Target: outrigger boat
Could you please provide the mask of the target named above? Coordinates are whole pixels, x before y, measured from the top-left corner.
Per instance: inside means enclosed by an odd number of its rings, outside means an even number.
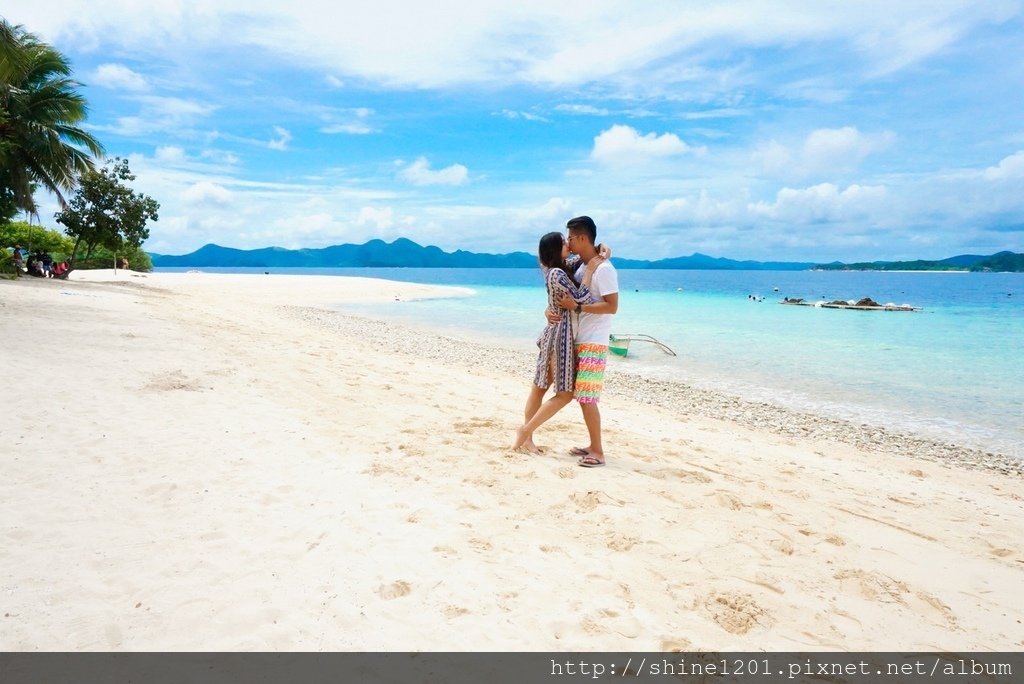
[[[676,353],[666,345],[651,336],[642,334],[611,334],[609,341],[609,351],[614,354],[625,357],[628,353],[629,346],[632,341],[648,342],[655,345],[671,356],[676,356]]]

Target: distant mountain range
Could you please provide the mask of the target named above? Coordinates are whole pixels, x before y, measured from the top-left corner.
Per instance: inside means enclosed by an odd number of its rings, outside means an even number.
[[[927,271],[1024,272],[1024,254],[1003,251],[990,256],[974,255],[960,255],[937,261],[921,260],[888,262],[882,261],[853,263],[847,264],[837,262],[814,266],[819,270],[871,270],[894,271]]]
[[[404,237],[389,243],[376,239],[360,245],[346,244],[314,249],[291,250],[277,247],[248,250],[242,250],[209,244],[189,254],[177,256],[149,253],[154,267],[359,267],[490,268],[537,268],[537,255],[521,252],[498,254],[473,253],[461,250],[449,253],[435,246],[424,247]],[[690,256],[650,261],[614,258],[615,267],[626,269],[717,269],[740,270],[807,270],[815,265],[810,262],[772,262],[738,261],[695,253]]]
[[[406,238],[400,238],[390,243],[377,239],[361,244],[343,244],[323,248],[291,250],[277,247],[243,250],[209,244],[189,254],[175,256],[150,253],[154,267],[245,267],[266,268],[289,267],[409,267],[432,268],[534,268],[538,265],[536,255],[523,252],[500,254],[477,253],[460,250],[448,253],[435,246],[422,246]],[[889,262],[815,264],[811,262],[775,262],[741,261],[713,257],[698,253],[653,261],[614,258],[616,268],[627,269],[761,270],[806,270],[814,268],[830,270],[1024,270],[1024,254],[1001,252],[991,256],[963,255],[939,261]]]

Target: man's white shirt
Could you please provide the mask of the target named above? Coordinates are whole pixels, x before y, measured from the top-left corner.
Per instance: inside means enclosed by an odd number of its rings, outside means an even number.
[[[576,344],[591,343],[608,346],[612,325],[613,314],[600,314],[581,312],[578,319],[578,326],[575,340]],[[594,272],[589,289],[595,299],[600,300],[606,295],[618,293],[619,289],[617,273],[613,265],[609,261],[605,261]],[[581,264],[576,271],[576,280],[581,282],[586,268],[585,264]]]

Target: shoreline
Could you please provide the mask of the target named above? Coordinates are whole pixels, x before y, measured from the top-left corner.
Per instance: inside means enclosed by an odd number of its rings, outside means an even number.
[[[10,358],[5,377],[13,395],[0,428],[5,476],[0,486],[0,534],[13,552],[0,557],[0,647],[13,651],[345,651],[915,651],[1021,650],[1024,607],[1014,600],[1024,568],[1024,478],[959,456],[909,457],[913,443],[888,436],[856,443],[834,439],[788,414],[777,419],[755,406],[611,373],[602,415],[609,467],[580,469],[566,451],[586,437],[578,411],[569,406],[538,432],[536,441],[550,450],[537,458],[508,450],[531,378],[533,355],[403,329],[330,311],[332,303],[436,295],[444,289],[377,280],[91,274],[69,282],[0,282],[0,346]],[[670,405],[652,403],[672,390]]]
[[[613,402],[620,397],[639,403],[657,406],[684,416],[695,415],[732,422],[747,428],[765,430],[777,435],[815,438],[893,454],[997,473],[1024,477],[1024,459],[1013,456],[872,425],[863,424],[795,410],[781,405],[744,399],[721,391],[696,387],[682,382],[659,380],[619,369],[611,369],[606,380],[605,400]],[[401,321],[371,318],[317,307],[289,306],[284,309],[304,321],[345,334],[360,327],[360,334],[389,351],[409,356],[425,356],[440,360],[498,357],[502,360],[494,368],[510,375],[520,375],[527,384],[536,355],[510,346],[504,347],[472,342],[423,327],[405,325]],[[407,339],[403,334],[411,330],[418,331],[416,344],[393,341]]]

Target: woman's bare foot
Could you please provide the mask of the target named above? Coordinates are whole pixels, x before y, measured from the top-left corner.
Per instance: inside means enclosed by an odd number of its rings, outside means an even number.
[[[546,448],[536,445],[533,441],[531,436],[522,446],[532,453],[542,454],[546,453]]]
[[[514,451],[536,455],[543,454],[532,441],[532,435],[526,433],[523,425],[519,428],[517,428],[515,440],[511,448]]]

